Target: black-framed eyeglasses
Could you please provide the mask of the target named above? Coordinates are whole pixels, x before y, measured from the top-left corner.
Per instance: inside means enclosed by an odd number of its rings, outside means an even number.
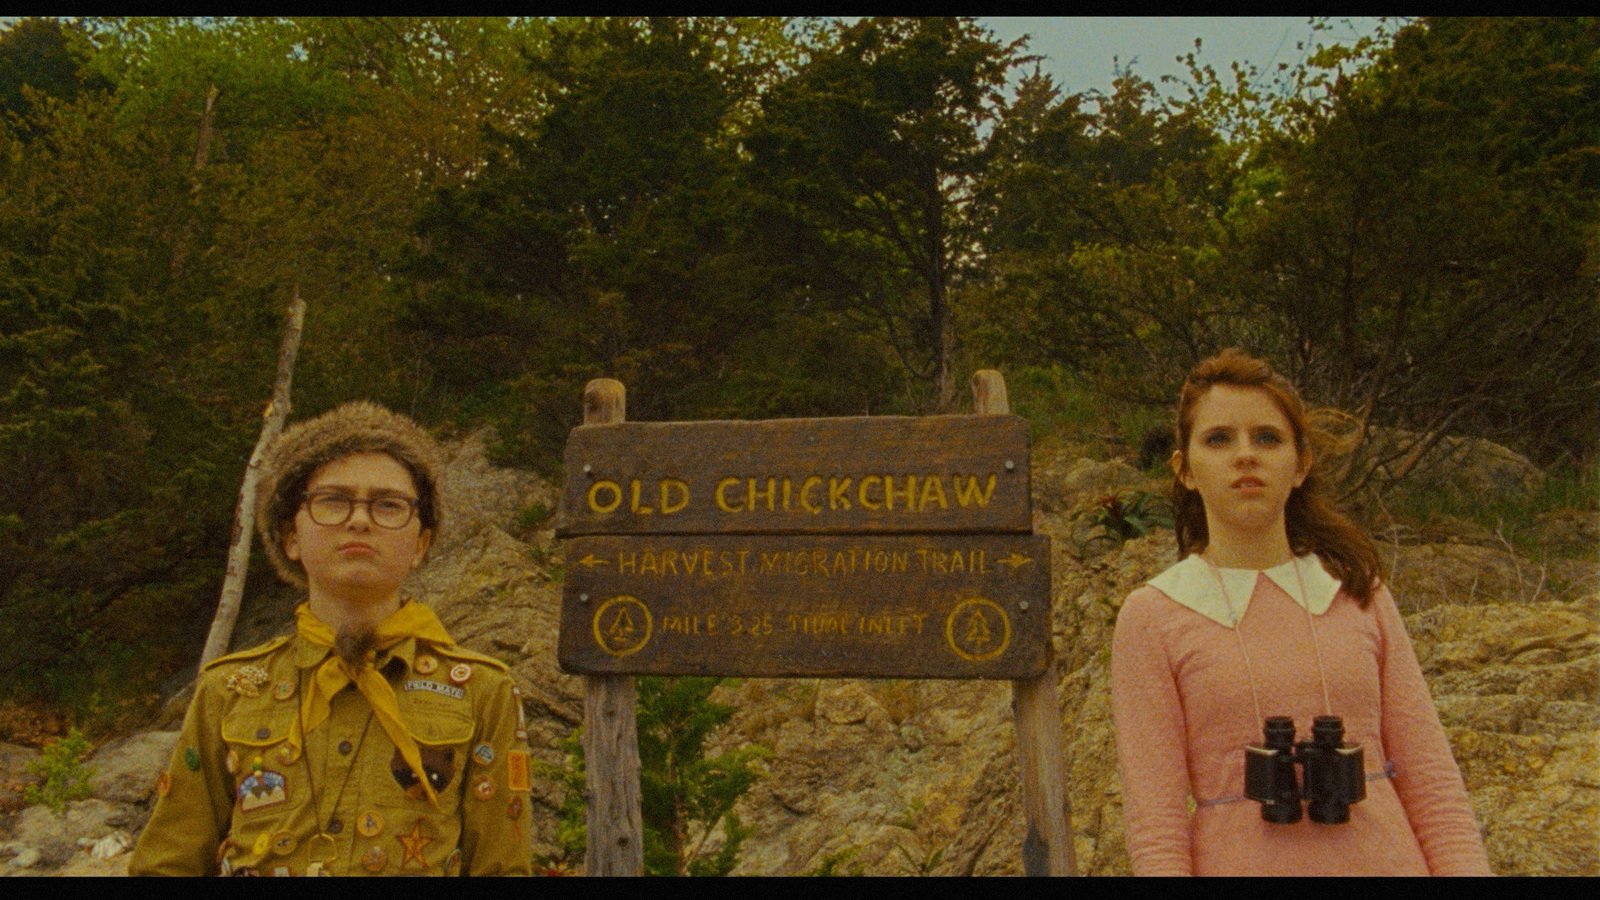
[[[361,500],[341,493],[308,495],[302,503],[314,523],[325,526],[341,526],[350,520],[357,505],[366,505],[368,517],[375,525],[388,529],[400,529],[410,523],[417,506],[417,501],[399,495],[387,495]]]

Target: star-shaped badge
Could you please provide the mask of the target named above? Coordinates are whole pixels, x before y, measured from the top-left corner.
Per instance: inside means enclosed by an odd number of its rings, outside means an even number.
[[[401,863],[402,868],[415,861],[419,867],[426,868],[426,863],[423,854],[424,847],[435,839],[422,834],[422,822],[419,818],[409,834],[397,836],[397,840],[402,844],[404,851]]]

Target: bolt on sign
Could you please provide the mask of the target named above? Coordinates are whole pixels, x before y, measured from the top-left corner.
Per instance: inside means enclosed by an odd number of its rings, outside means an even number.
[[[1039,676],[1047,664],[1050,633],[1049,538],[1032,535],[1026,421],[1010,415],[782,419],[757,422],[625,423],[575,428],[567,445],[560,536],[568,540],[558,658],[565,671],[584,674],[706,674],[766,677],[821,676],[1024,679]]]

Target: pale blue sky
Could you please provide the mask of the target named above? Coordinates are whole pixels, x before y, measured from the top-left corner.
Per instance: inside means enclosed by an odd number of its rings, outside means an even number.
[[[1266,73],[1278,62],[1299,63],[1308,51],[1296,48],[1298,42],[1313,43],[1312,28],[1307,17],[984,17],[979,20],[1006,41],[1030,34],[1029,52],[1049,58],[1040,64],[1068,94],[1093,89],[1110,92],[1115,58],[1160,88],[1162,75],[1187,76],[1187,70],[1174,58],[1193,50],[1196,36],[1203,40],[1200,58],[1225,75],[1233,61],[1249,61]],[[1317,38],[1325,43],[1347,43],[1377,30],[1378,21],[1369,17],[1334,21],[1334,29]]]

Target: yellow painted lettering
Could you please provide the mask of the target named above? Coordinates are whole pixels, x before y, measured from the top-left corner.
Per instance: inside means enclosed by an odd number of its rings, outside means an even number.
[[[608,480],[599,480],[592,485],[587,494],[587,501],[590,508],[594,513],[607,514],[615,510],[622,500],[622,492],[620,487],[615,483]],[[609,492],[610,496],[609,502],[603,502],[598,498],[602,491]]]
[[[812,568],[816,571],[825,576],[830,575],[827,565],[827,555],[826,551],[820,550],[815,550],[812,554],[813,559]]]
[[[696,551],[692,553],[686,551],[682,553],[682,560],[684,564],[684,574],[691,577],[694,574],[700,559],[700,552]]]
[[[663,479],[660,484],[660,512],[665,515],[675,513],[685,508],[689,503],[690,495],[688,485],[684,482],[673,479]],[[675,504],[671,496],[674,491],[680,498]]]
[[[733,574],[735,570],[732,559],[733,554],[728,551],[724,551],[719,554],[719,559],[721,566],[721,573],[725,575]]]
[[[851,506],[847,493],[849,489],[852,479],[847,477],[841,481],[836,478],[829,478],[829,489],[830,509],[836,510],[842,508],[848,510]]]
[[[751,512],[755,510],[757,498],[763,495],[756,488],[757,480],[753,478],[748,478],[748,498],[747,507]],[[776,491],[776,479],[769,477],[766,481],[766,489],[764,493],[766,500],[766,506],[769,511],[775,510],[774,496]]]
[[[665,575],[669,572],[674,575],[677,575],[676,563],[678,554],[677,551],[668,549],[661,552],[661,574]]]
[[[948,556],[944,552],[935,550],[931,554],[931,561],[935,570],[942,574],[948,574]]]
[[[951,554],[950,573],[955,574],[959,571],[965,573],[968,569],[967,563],[961,551],[957,550]]]
[[[818,476],[810,476],[804,482],[799,493],[799,501],[802,509],[813,514],[818,514],[822,511],[821,507],[812,503],[809,499],[809,493],[811,489],[822,485],[823,480]]]
[[[894,502],[897,496],[903,497],[905,501],[905,506],[908,511],[915,511],[917,507],[916,488],[916,477],[907,475],[905,491],[896,491],[894,487],[894,476],[884,476],[885,508],[892,511],[895,507]]]
[[[783,495],[782,508],[787,511],[791,508],[791,480],[786,476],[782,481]]]
[[[947,509],[948,507],[941,479],[938,475],[924,479],[920,498],[918,504],[919,511],[927,508],[929,503],[937,503],[940,509]]]
[[[644,552],[639,568],[639,574],[643,575],[649,573],[660,574],[656,556],[653,551],[648,550]]]
[[[744,507],[731,505],[725,495],[725,490],[731,486],[738,486],[739,478],[729,477],[721,480],[716,490],[715,497],[718,508],[725,512],[740,512]]]
[[[892,553],[891,564],[891,572],[898,573],[905,573],[907,569],[909,554],[903,551],[896,551]]]
[[[781,564],[783,560],[780,552],[776,552],[769,554],[762,551],[760,574],[777,574],[782,571]]]
[[[618,573],[636,573],[636,553],[629,551],[619,551],[618,558]]]
[[[877,476],[869,476],[861,480],[857,494],[859,501],[863,507],[873,509],[878,509],[882,508],[882,503],[870,501],[866,497],[868,485],[874,482],[881,482],[883,480]]]
[[[964,508],[975,502],[981,507],[985,506],[991,497],[996,481],[995,474],[990,474],[986,485],[983,489],[979,489],[977,476],[969,476],[964,487],[959,476],[953,476],[956,486],[958,504]]]
[[[647,506],[641,507],[640,502],[640,491],[641,487],[639,479],[631,479],[631,509],[633,513],[640,515],[647,515],[653,513],[653,509]]]

